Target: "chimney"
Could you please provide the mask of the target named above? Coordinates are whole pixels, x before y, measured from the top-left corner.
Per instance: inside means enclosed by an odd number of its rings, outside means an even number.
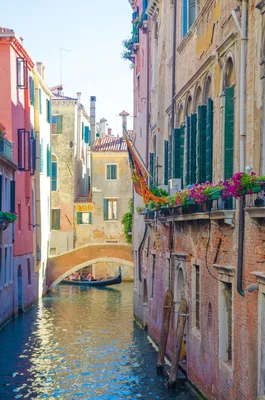
[[[45,67],[42,62],[38,62],[36,63],[37,67],[37,71],[43,80],[44,80],[44,73]]]
[[[128,113],[124,110],[119,114],[122,118],[122,128],[123,136],[125,136],[127,132],[127,118],[130,114]]]
[[[107,120],[104,118],[100,119],[100,121],[99,126],[101,135],[106,135],[106,124]]]
[[[21,44],[23,44],[24,39],[21,37],[20,38]]]
[[[91,96],[90,99],[90,115],[91,133],[91,145],[93,145],[95,141],[96,133],[96,96]]]
[[[81,102],[81,92],[77,92],[77,96],[78,102]]]
[[[108,128],[108,136],[112,136],[112,129],[110,128]]]

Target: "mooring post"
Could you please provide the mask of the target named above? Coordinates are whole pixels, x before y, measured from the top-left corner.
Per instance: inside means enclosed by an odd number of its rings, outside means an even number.
[[[171,365],[168,382],[168,389],[172,389],[175,388],[176,384],[177,371],[178,371],[180,359],[181,350],[182,346],[186,320],[187,310],[187,302],[185,298],[182,298],[179,309],[178,314],[178,318],[175,337],[175,341],[174,352]]]
[[[170,320],[173,302],[173,294],[171,290],[167,290],[163,309],[163,313],[162,326],[160,340],[159,346],[159,350],[157,366],[157,373],[159,374],[163,372],[164,365],[165,361],[165,355],[168,337]]]

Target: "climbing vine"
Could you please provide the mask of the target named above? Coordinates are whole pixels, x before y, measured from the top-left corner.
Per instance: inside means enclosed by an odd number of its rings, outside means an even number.
[[[125,214],[124,215],[122,221],[125,236],[127,244],[132,244],[132,227],[133,209],[133,204],[132,199],[130,199],[128,205],[129,203],[129,211]]]

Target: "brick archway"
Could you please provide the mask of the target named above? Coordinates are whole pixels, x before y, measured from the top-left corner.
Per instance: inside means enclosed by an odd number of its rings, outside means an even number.
[[[110,262],[117,263],[117,265],[124,265],[133,267],[132,246],[125,244],[88,244],[90,245],[83,246],[55,257],[50,258],[48,264],[48,287],[50,291],[67,276],[72,273],[86,266],[92,265],[101,262]]]

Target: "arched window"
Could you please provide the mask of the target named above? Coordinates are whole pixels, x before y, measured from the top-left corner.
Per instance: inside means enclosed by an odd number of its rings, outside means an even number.
[[[53,154],[52,157],[52,191],[57,191],[57,159]]]
[[[234,85],[235,81],[233,60],[230,56],[226,62],[223,80],[223,84],[225,100],[224,107],[224,180],[228,179],[232,177],[234,170]]]

